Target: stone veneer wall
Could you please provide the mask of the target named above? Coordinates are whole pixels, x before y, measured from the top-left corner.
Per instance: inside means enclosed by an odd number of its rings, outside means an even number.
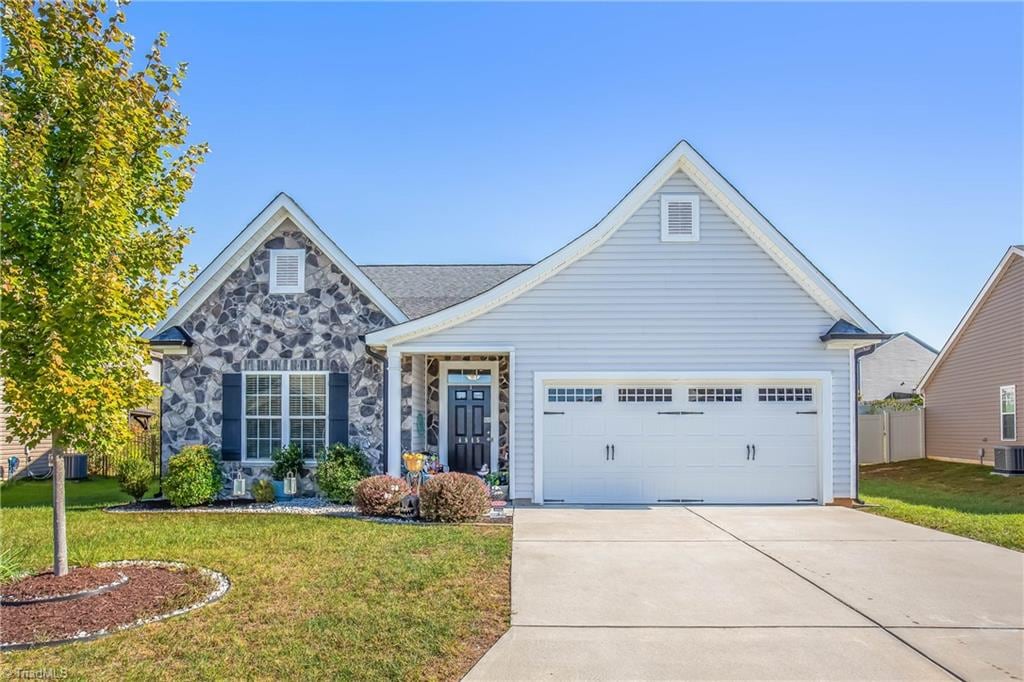
[[[426,422],[427,452],[438,455],[439,440],[440,396],[439,365],[440,361],[499,361],[497,383],[499,412],[498,416],[499,430],[499,465],[507,468],[509,449],[509,367],[507,355],[445,355],[443,356],[428,356],[426,362],[426,395],[427,411]],[[404,356],[402,360],[402,450],[407,451],[411,448],[412,422],[412,387],[411,356]]]
[[[383,366],[366,354],[365,344],[357,337],[391,325],[389,320],[322,251],[289,221],[284,222],[181,326],[195,341],[184,356],[165,355],[163,366],[162,432],[164,461],[188,444],[206,444],[219,449],[221,440],[222,374],[249,371],[281,371],[296,370],[349,373],[349,442],[364,449],[376,471],[383,471]],[[301,294],[269,294],[269,251],[278,248],[305,248],[305,292]],[[240,469],[248,479],[260,476],[262,465],[225,462],[229,475]],[[302,482],[306,491],[312,487],[307,475]]]

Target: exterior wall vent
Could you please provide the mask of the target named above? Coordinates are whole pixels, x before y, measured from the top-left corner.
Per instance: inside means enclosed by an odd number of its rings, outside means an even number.
[[[305,289],[305,249],[271,249],[270,254],[270,293],[302,293]]]

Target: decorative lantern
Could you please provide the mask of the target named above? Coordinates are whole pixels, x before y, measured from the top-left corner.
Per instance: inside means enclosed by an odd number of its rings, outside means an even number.
[[[243,497],[246,493],[246,485],[247,481],[241,470],[236,470],[233,479],[233,496],[238,497]]]
[[[298,479],[295,472],[289,472],[284,479],[284,494],[287,496],[295,496],[298,492]]]

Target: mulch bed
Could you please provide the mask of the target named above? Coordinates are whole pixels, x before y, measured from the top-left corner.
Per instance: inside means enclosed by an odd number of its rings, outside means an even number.
[[[82,585],[94,583],[100,575],[116,578],[119,573],[128,577],[127,581],[99,594],[87,594],[63,601],[47,601],[0,607],[0,642],[4,649],[36,644],[53,643],[70,639],[87,639],[175,614],[219,598],[227,588],[226,579],[209,571],[169,564],[123,562],[110,567],[73,569],[66,578],[33,576],[3,587],[5,594],[18,594],[23,597],[40,596],[30,592],[34,586],[45,592],[73,582]]]
[[[57,577],[51,572],[42,573],[24,578],[10,585],[0,588],[0,602],[45,601],[100,589],[123,581],[124,574],[112,568],[83,567],[74,569],[64,576]]]

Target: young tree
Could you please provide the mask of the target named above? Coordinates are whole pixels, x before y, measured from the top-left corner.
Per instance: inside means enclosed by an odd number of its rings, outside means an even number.
[[[54,574],[68,572],[64,506],[64,452],[114,452],[130,438],[127,411],[156,397],[160,388],[144,374],[150,356],[140,333],[160,320],[175,300],[182,275],[179,265],[191,231],[171,224],[207,150],[206,144],[185,146],[189,123],[174,99],[182,84],[186,65],[168,66],[160,58],[167,36],[161,33],[139,69],[132,63],[134,39],[124,31],[123,2],[109,8],[105,0],[5,0],[0,26],[9,43],[0,84],[0,342],[0,369],[11,434],[30,447],[48,435],[52,438],[54,539]]]

